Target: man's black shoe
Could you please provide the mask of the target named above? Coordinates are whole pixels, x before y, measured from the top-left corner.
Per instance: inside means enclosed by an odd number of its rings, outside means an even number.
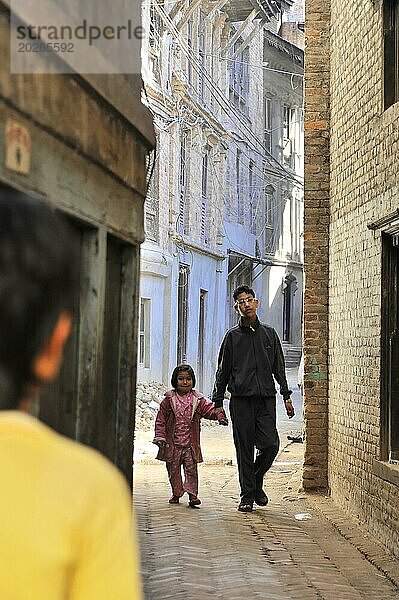
[[[255,496],[255,501],[257,505],[262,506],[266,506],[268,503],[268,498],[266,494],[262,489],[261,491],[257,492]]]
[[[245,502],[245,501],[240,503],[237,510],[240,512],[252,512],[253,510],[253,504],[249,502]]]

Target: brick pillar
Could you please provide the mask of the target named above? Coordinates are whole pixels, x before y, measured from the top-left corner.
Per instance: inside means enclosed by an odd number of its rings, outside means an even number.
[[[304,228],[304,258],[305,278],[304,309],[305,403],[304,415],[306,432],[303,477],[303,489],[318,489],[328,487],[328,321],[329,235],[329,162],[330,158],[329,139],[330,117],[329,94],[330,47],[329,43],[330,25],[330,0],[307,0],[306,8],[305,91],[305,185]]]

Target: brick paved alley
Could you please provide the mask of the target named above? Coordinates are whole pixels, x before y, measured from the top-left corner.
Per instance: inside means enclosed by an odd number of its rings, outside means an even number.
[[[200,466],[200,495],[203,505],[198,509],[190,509],[184,497],[180,505],[168,505],[169,489],[164,465],[149,458],[135,464],[135,503],[141,540],[142,570],[146,600],[160,600],[186,598],[201,600],[208,598],[241,600],[252,597],[265,599],[340,600],[362,599],[387,600],[399,597],[399,564],[334,506],[329,499],[298,493],[303,444],[291,443],[282,435],[282,450],[266,481],[265,488],[271,499],[267,508],[258,508],[251,514],[237,513],[238,493],[236,467],[232,464],[233,452],[230,429],[217,426],[203,428],[203,444],[205,463]],[[296,520],[295,515],[311,515],[307,520]]]

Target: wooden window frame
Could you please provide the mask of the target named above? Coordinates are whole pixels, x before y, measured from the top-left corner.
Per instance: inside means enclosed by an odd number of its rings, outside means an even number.
[[[399,101],[399,0],[384,0],[383,7],[383,41],[384,63],[384,108],[385,110]]]

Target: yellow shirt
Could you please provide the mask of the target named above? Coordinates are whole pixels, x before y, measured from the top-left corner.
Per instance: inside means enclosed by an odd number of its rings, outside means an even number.
[[[139,577],[139,562],[136,539],[132,527],[131,501],[129,491],[121,474],[105,459],[95,451],[61,436],[27,414],[17,411],[1,411],[0,419],[0,600],[134,600],[142,598]]]

